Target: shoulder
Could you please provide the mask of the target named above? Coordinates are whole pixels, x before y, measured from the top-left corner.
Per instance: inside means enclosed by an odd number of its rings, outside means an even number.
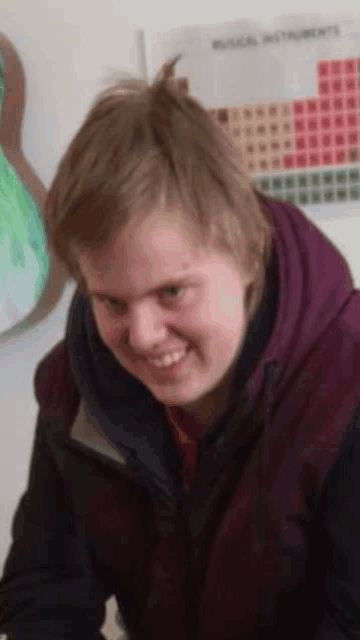
[[[71,371],[68,348],[64,339],[52,348],[40,362],[35,370],[34,381],[35,395],[41,409],[56,404],[61,405],[66,404],[71,405],[77,402],[78,396],[74,379]]]

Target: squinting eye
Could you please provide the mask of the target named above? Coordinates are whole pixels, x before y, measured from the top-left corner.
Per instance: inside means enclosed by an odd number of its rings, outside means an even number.
[[[162,297],[166,299],[173,300],[178,299],[183,292],[183,287],[174,285],[162,289]]]
[[[105,303],[108,309],[113,312],[118,313],[120,314],[125,312],[127,307],[125,303],[121,301],[114,299],[106,299]]]

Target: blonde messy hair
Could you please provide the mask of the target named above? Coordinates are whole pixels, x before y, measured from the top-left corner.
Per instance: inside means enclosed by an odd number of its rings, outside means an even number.
[[[266,269],[271,254],[272,230],[266,207],[259,199],[242,167],[240,155],[206,109],[195,99],[186,94],[174,77],[174,69],[179,56],[164,65],[152,85],[135,78],[121,80],[100,94],[70,145],[59,167],[49,193],[45,210],[45,223],[49,245],[79,285],[84,286],[78,264],[78,255],[83,251],[95,252],[104,247],[115,231],[124,227],[133,216],[152,212],[164,198],[171,212],[171,205],[180,206],[191,222],[194,233],[199,236],[204,245],[211,242],[216,246],[231,253],[246,272],[254,274],[252,293],[247,303],[249,314],[253,316],[263,292]]]

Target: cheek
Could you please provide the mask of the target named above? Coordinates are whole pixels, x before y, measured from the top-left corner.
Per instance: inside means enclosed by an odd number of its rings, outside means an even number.
[[[93,310],[96,323],[99,333],[103,341],[108,347],[113,348],[118,345],[121,333],[121,324],[116,318],[111,316],[107,310],[101,305],[100,306],[94,305]]]

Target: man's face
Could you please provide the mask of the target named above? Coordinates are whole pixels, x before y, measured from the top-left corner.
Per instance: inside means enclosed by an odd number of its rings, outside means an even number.
[[[245,292],[252,279],[240,272],[233,259],[212,248],[201,247],[191,235],[189,224],[179,211],[160,209],[143,220],[132,220],[125,229],[114,235],[106,247],[98,254],[82,253],[78,261],[90,297],[99,334],[120,364],[147,387],[158,401],[166,405],[186,408],[197,404],[219,387],[239,355],[246,329],[244,302]]]

